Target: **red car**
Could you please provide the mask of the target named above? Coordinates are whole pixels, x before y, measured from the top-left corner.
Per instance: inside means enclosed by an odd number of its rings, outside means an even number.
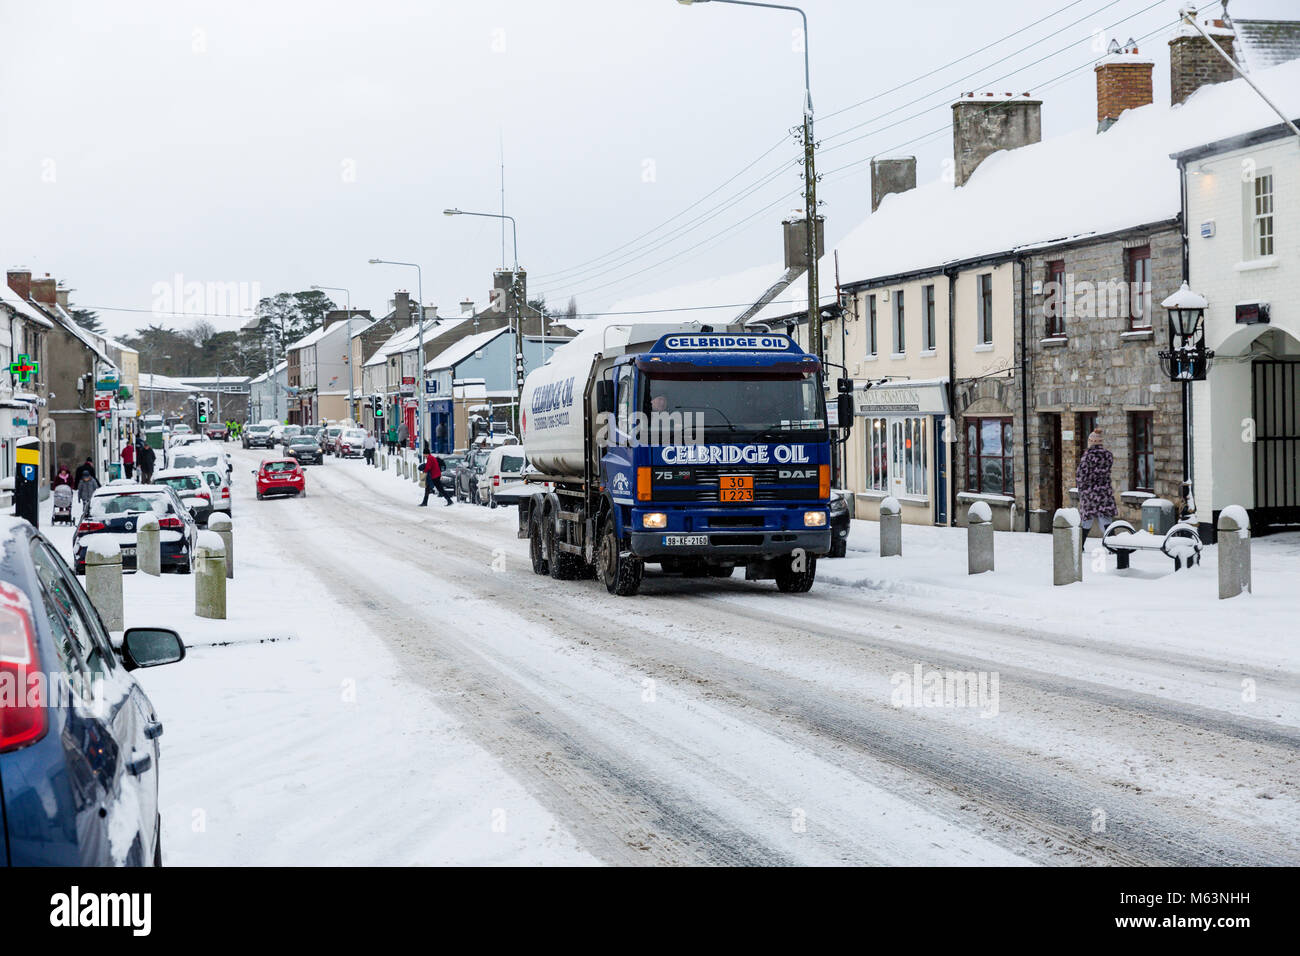
[[[256,496],[260,500],[269,495],[288,494],[299,496],[306,496],[305,474],[296,460],[287,458],[263,461],[259,470],[255,472],[256,478]]]

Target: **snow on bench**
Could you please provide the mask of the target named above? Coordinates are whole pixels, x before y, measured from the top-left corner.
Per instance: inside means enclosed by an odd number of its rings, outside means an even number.
[[[1167,534],[1159,535],[1144,530],[1139,531],[1126,521],[1118,520],[1108,525],[1102,537],[1102,546],[1117,556],[1117,569],[1128,569],[1130,555],[1136,551],[1159,551],[1174,561],[1176,571],[1194,564],[1199,565],[1202,543],[1196,528],[1186,523],[1175,524]]]

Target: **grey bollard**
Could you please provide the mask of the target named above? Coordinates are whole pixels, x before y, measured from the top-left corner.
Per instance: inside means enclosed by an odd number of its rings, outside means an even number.
[[[1238,505],[1232,505],[1221,511],[1217,524],[1218,572],[1219,578],[1219,599],[1227,599],[1252,591],[1251,572],[1251,540],[1248,515],[1245,509]]]
[[[968,575],[994,571],[994,534],[991,509],[987,502],[977,501],[969,507],[967,519],[968,541]]]
[[[381,471],[388,471],[388,456],[385,454],[381,454],[379,457]]]
[[[122,559],[119,546],[114,542],[96,542],[92,539],[86,554],[86,592],[108,631],[123,631]]]
[[[200,531],[196,549],[195,578],[195,614],[200,617],[215,619],[226,619],[226,575],[224,545],[220,536],[215,531]]]
[[[221,537],[224,549],[226,566],[226,579],[233,579],[233,525],[230,517],[220,513],[214,513],[209,519],[207,527]]]
[[[1074,508],[1057,509],[1053,518],[1052,528],[1053,542],[1053,583],[1055,587],[1083,581],[1083,557],[1080,519],[1078,510]]]
[[[136,565],[137,571],[157,577],[161,575],[160,550],[160,533],[157,517],[151,513],[141,516],[137,524]]]
[[[881,556],[902,556],[902,529],[901,506],[895,497],[890,496],[882,500],[880,505],[879,530],[880,541],[879,552]]]

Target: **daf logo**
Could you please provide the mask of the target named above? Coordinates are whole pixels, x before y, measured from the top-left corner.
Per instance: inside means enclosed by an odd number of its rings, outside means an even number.
[[[817,476],[817,470],[802,470],[798,469],[792,470],[784,470],[779,470],[778,476],[780,480],[794,479],[813,478]]]

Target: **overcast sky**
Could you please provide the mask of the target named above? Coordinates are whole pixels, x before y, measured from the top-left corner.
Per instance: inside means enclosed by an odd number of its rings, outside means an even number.
[[[158,282],[237,282],[266,294],[321,285],[350,287],[353,305],[382,312],[395,289],[417,290],[414,270],[366,264],[372,256],[422,264],[425,302],[453,315],[462,297],[485,305],[493,268],[503,265],[498,222],[440,214],[445,207],[500,211],[499,144],[504,144],[506,210],[518,219],[520,264],[529,272],[529,288],[560,308],[575,294],[583,311],[599,311],[622,297],[780,260],[780,218],[799,205],[797,151],[787,130],[799,122],[803,80],[797,14],[710,3],[687,7],[671,0],[466,0],[462,2],[72,2],[44,5],[0,0],[0,86],[5,100],[0,136],[0,249],[7,269],[20,265],[67,281],[77,305],[99,309],[111,333],[125,333],[152,320]],[[828,243],[833,244],[869,213],[869,156],[914,153],[922,182],[939,177],[951,152],[949,103],[960,91],[989,89],[1042,95],[1045,137],[1095,124],[1094,38],[1159,33],[1141,45],[1156,58],[1156,101],[1168,102],[1167,39],[1178,0],[913,0],[904,4],[806,0]],[[757,159],[752,167],[696,207],[696,203]],[[974,52],[1043,18],[1043,22],[981,52]],[[707,221],[691,221],[748,191]]]

